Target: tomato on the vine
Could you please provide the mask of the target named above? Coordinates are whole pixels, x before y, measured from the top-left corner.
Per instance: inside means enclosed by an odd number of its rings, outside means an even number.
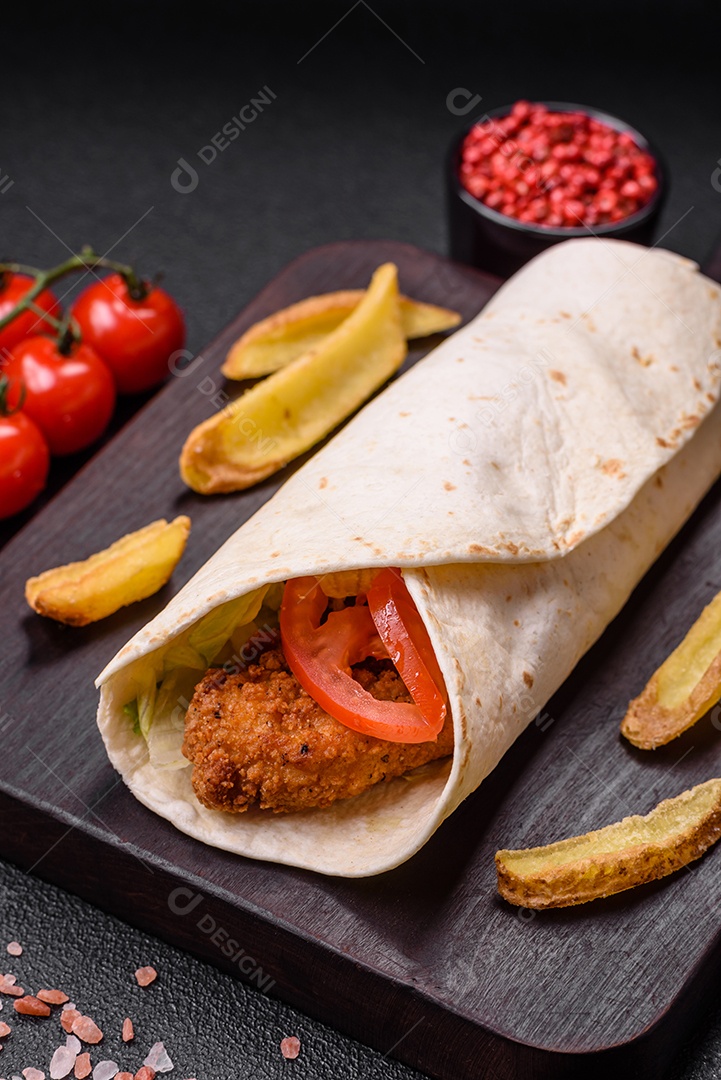
[[[66,350],[55,339],[40,334],[26,339],[13,349],[3,370],[12,383],[8,396],[11,405],[19,402],[18,386],[25,385],[23,410],[37,425],[43,433],[53,454],[61,455],[75,453],[96,441],[104,431],[113,413],[115,402],[115,387],[109,370],[93,349],[85,343],[70,342]]]
[[[40,315],[30,309],[22,312],[6,326],[0,329],[0,359],[5,350],[9,350],[28,336],[38,334],[49,328]],[[34,278],[27,274],[7,272],[0,275],[0,319],[4,318],[23,298],[35,282]],[[60,305],[50,289],[44,289],[32,303],[54,317],[58,317],[60,313]]]
[[[35,423],[22,412],[10,412],[6,400],[8,384],[4,377],[0,382],[0,518],[7,518],[26,508],[45,487],[50,459],[47,443]]]
[[[169,373],[168,361],[173,353],[183,348],[185,340],[185,326],[181,310],[167,292],[156,286],[141,284],[139,296],[135,297],[121,273],[113,273],[102,280],[92,284],[79,295],[72,307],[72,314],[80,328],[84,342],[93,347],[110,368],[119,393],[136,393],[149,389],[163,381]]]

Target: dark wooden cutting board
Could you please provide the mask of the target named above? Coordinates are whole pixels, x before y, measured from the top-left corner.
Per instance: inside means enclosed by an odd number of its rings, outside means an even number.
[[[664,881],[583,908],[535,914],[514,909],[496,896],[493,854],[498,847],[540,843],[639,811],[721,771],[720,721],[709,717],[672,746],[649,755],[621,742],[617,729],[625,705],[721,585],[721,485],[717,485],[633,595],[626,608],[546,708],[543,723],[531,726],[491,775],[411,861],[388,875],[352,882],[235,857],[196,843],[137,803],[111,769],[95,726],[94,678],[116,651],[275,489],[284,476],[245,494],[204,499],[184,489],[177,472],[177,455],[189,428],[213,412],[212,396],[225,386],[217,371],[230,343],[255,320],[310,293],[365,285],[376,265],[391,258],[399,266],[402,289],[414,297],[458,308],[468,320],[496,289],[496,280],[401,243],[364,241],[330,245],[311,252],[286,268],[201,355],[134,418],[0,553],[3,664],[0,673],[0,853],[17,864],[184,948],[434,1076],[449,1078],[604,1076],[611,1070],[660,1076],[716,966],[721,926],[721,851]],[[80,558],[152,519],[184,512],[194,520],[188,551],[164,592],[95,626],[72,630],[34,616],[23,602],[24,580],[48,566]],[[411,364],[433,343],[410,354]]]

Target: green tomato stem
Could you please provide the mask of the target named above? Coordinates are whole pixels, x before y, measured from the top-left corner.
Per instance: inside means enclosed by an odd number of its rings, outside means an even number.
[[[59,330],[62,324],[60,320],[51,315],[46,311],[31,301],[28,305],[28,309],[38,316],[43,322],[46,322],[56,330]]]
[[[69,356],[74,348],[81,340],[81,334],[79,325],[68,311],[61,322],[58,323],[57,332],[57,350],[59,354],[65,357]]]
[[[8,273],[23,273],[34,277],[35,281],[28,291],[13,309],[0,319],[0,331],[23,312],[31,308],[37,312],[38,308],[32,306],[39,295],[54,282],[70,273],[81,270],[92,270],[98,268],[109,269],[121,275],[126,283],[130,297],[135,300],[143,300],[150,290],[150,286],[139,278],[132,267],[95,254],[91,248],[85,246],[80,254],[74,255],[57,266],[45,271],[17,263],[0,263],[0,275]],[[52,316],[42,315],[52,324]]]
[[[10,407],[7,400],[8,393],[11,385],[11,380],[5,375],[0,376],[0,417],[8,417],[21,410],[25,400],[26,394],[26,388],[24,382],[20,382],[20,391],[18,401],[14,408]]]
[[[17,263],[2,263],[0,273],[4,276],[7,272],[20,273],[33,277],[38,275],[43,272],[38,268],[23,264]]]

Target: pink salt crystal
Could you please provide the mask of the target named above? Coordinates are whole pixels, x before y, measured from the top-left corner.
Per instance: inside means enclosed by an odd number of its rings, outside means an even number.
[[[103,1039],[103,1032],[89,1016],[81,1015],[73,1020],[72,1029],[72,1033],[78,1036],[84,1042],[92,1044],[97,1044]]]
[[[63,1029],[68,1034],[72,1032],[73,1026],[76,1020],[80,1019],[82,1014],[77,1009],[65,1007],[62,1011],[60,1017],[60,1022]]]
[[[30,1067],[22,1070],[22,1076],[27,1080],[45,1080],[45,1073],[40,1070]]]
[[[4,1038],[10,1034],[12,1029],[7,1023],[0,1021],[0,1038]]]
[[[0,993],[12,996],[19,997],[24,995],[24,989],[16,985],[16,977],[10,973],[0,976]]]
[[[7,946],[7,950],[8,954],[15,957],[19,957],[23,953],[23,949],[19,942],[15,941],[11,941]]]
[[[122,1039],[125,1043],[131,1041],[134,1037],[134,1029],[133,1024],[130,1018],[125,1018],[122,1027]]]
[[[143,1065],[135,1075],[134,1080],[154,1080],[156,1074],[153,1069],[145,1065]]]
[[[14,1001],[14,1008],[19,1014],[37,1017],[48,1017],[51,1013],[50,1007],[31,995],[26,995]]]
[[[62,1011],[70,1010],[74,1010],[77,1008],[76,1003],[72,1002],[67,1002],[67,1003],[63,1005],[63,1009]]]
[[[174,1066],[166,1050],[163,1042],[157,1042],[151,1049],[145,1059],[143,1064],[151,1068],[157,1073],[162,1073],[171,1071]]]
[[[298,1057],[300,1052],[301,1046],[300,1040],[297,1037],[293,1036],[284,1038],[280,1044],[280,1049],[284,1058],[289,1059],[294,1059]]]
[[[85,1052],[78,1056],[75,1063],[74,1076],[77,1080],[83,1080],[90,1075],[92,1068],[89,1053]]]
[[[74,1066],[77,1054],[66,1046],[59,1046],[54,1053],[50,1063],[50,1076],[51,1080],[64,1080],[71,1072]]]
[[[117,1063],[109,1060],[105,1060],[98,1063],[93,1070],[92,1076],[93,1080],[112,1080],[117,1075],[118,1069]]]
[[[126,1072],[120,1072],[116,1074],[115,1080],[134,1080],[133,1074]]]
[[[37,992],[38,999],[52,1005],[57,1005],[65,1003],[68,1001],[68,996],[62,991],[54,989],[50,990],[46,989],[42,989]]]
[[[66,1036],[65,1046],[76,1055],[81,1053],[82,1047],[79,1039],[71,1034]]]
[[[157,978],[157,971],[151,966],[147,966],[136,969],[135,976],[138,985],[143,987],[147,986]]]

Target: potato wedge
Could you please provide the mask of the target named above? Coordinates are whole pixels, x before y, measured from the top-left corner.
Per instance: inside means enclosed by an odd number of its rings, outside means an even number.
[[[317,443],[363,403],[376,390],[399,368],[407,352],[400,321],[396,266],[387,263],[377,270],[363,299],[338,328],[326,336],[321,344],[263,381],[192,431],[181,452],[180,469],[183,480],[195,491],[207,494],[240,490],[259,482]]]
[[[25,596],[30,607],[39,614],[73,626],[83,626],[101,619],[130,604],[153,595],[167,582],[184,551],[191,524],[189,517],[180,516],[170,522],[159,520],[121,538],[107,549],[92,555],[86,560],[51,569],[26,581]]]
[[[310,297],[279,311],[251,327],[232,347],[221,370],[228,379],[242,379],[259,377],[276,371],[319,345],[327,335],[335,330],[359,304],[366,290],[346,290]],[[423,337],[453,328],[461,322],[461,316],[455,311],[400,296],[399,300],[403,333],[406,339]]]
[[[621,725],[621,732],[632,744],[642,749],[652,749],[668,743],[692,726],[715,704],[721,699],[721,593],[707,606],[679,645],[656,671],[640,695],[631,702]]]
[[[649,814],[632,816],[598,830],[536,848],[498,851],[495,857],[499,893],[513,905],[537,909],[571,906],[614,894],[670,874],[701,856],[721,835],[721,779],[711,779],[673,798],[662,801]]]

